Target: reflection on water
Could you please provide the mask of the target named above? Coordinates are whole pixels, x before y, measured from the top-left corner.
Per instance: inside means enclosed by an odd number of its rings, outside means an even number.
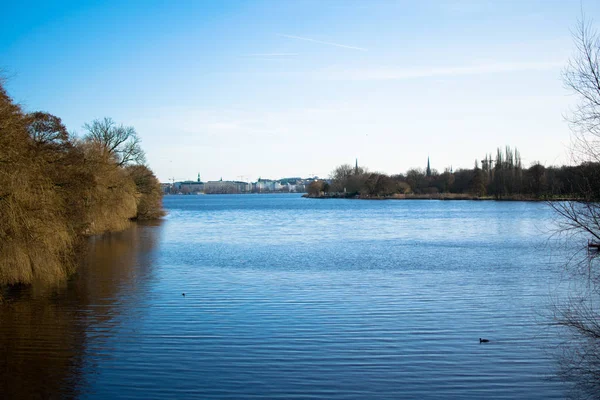
[[[598,268],[600,260],[599,254],[595,252],[582,251],[573,256],[565,268],[568,290],[562,298],[557,298],[553,308],[556,322],[565,328],[562,337],[564,341],[561,345],[558,355],[558,362],[560,366],[560,375],[565,381],[569,382],[571,387],[570,394],[574,399],[600,399],[600,307],[600,272]]]
[[[160,226],[134,224],[129,230],[91,239],[78,274],[63,286],[50,288],[41,286],[12,288],[5,296],[6,304],[0,306],[0,397],[4,399],[17,398],[66,398],[79,397],[90,382],[86,382],[94,369],[95,357],[87,357],[91,346],[102,347],[103,337],[109,336],[120,322],[120,315],[126,304],[151,279],[154,253],[160,233]]]
[[[85,323],[78,315],[78,310],[74,308],[66,309],[62,305],[65,299],[54,296],[50,298],[32,298],[28,290],[17,293],[11,293],[8,299],[11,304],[0,307],[0,392],[4,398],[58,398],[74,396],[77,392],[77,387],[81,377],[86,334]]]

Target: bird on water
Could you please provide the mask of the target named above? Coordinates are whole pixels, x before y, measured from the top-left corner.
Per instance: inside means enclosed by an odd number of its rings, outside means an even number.
[[[185,297],[185,293],[182,293],[182,296]]]
[[[488,341],[490,340],[486,339],[479,338],[479,342],[481,343],[485,343],[490,342]]]

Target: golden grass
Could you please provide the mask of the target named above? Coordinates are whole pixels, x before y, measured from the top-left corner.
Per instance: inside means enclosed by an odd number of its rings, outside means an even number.
[[[74,270],[76,248],[83,236],[123,230],[129,226],[131,220],[137,218],[156,218],[162,216],[162,195],[159,184],[152,172],[146,168],[143,185],[139,185],[131,171],[118,166],[112,159],[108,159],[92,145],[84,142],[53,143],[49,146],[34,145],[27,129],[28,120],[17,105],[12,102],[0,84],[0,285],[25,283],[36,281],[56,282],[63,280]]]
[[[163,194],[158,180],[151,170],[145,166],[139,165],[127,167],[129,175],[135,184],[138,193],[137,202],[137,210],[136,219],[141,220],[148,220],[157,219],[165,215],[162,205],[162,200]]]

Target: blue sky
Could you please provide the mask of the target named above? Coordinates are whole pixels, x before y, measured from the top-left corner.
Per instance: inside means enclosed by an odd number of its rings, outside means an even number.
[[[113,2],[25,2],[4,6],[0,21],[0,65],[8,79],[8,92],[29,111],[44,110],[61,117],[70,131],[81,134],[83,123],[106,116],[138,129],[149,163],[162,181],[194,179],[199,171],[204,180],[320,175],[325,177],[340,163],[353,163],[355,158],[369,169],[389,173],[405,172],[410,167],[425,167],[428,154],[435,169],[472,167],[474,160],[504,145],[519,147],[526,165],[536,160],[548,165],[568,162],[569,129],[562,117],[575,100],[563,86],[559,74],[573,50],[570,32],[580,14],[580,2],[563,0],[526,1],[297,1],[274,0],[268,1]],[[583,0],[585,14],[600,21],[600,3]]]

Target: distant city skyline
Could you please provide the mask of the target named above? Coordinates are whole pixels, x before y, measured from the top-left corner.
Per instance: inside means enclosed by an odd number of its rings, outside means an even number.
[[[506,145],[519,148],[526,166],[535,161],[548,165],[568,163],[569,129],[563,118],[576,99],[562,86],[561,71],[574,49],[570,33],[583,9],[588,17],[600,21],[600,1],[498,1],[448,0],[415,2],[403,1],[268,1],[175,2],[34,2],[5,4],[0,21],[0,64],[10,95],[28,111],[44,110],[61,117],[69,130],[81,134],[84,123],[106,116],[137,129],[150,166],[162,182],[193,179],[199,171],[204,180],[226,180],[317,176],[325,178],[338,164],[352,164],[357,157],[361,166],[388,174],[403,173],[410,168],[425,168],[428,155],[433,169],[472,168],[474,161]]]

